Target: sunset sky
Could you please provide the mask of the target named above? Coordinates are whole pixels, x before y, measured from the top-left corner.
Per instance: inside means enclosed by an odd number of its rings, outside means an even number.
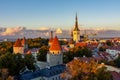
[[[29,28],[39,28],[43,27],[56,28],[60,27],[61,28],[68,28],[68,29],[74,26],[76,12],[77,12],[79,25],[84,28],[105,28],[109,27],[111,29],[119,29],[120,31],[119,25],[120,27],[120,0],[0,0],[0,27],[12,27],[21,26]]]

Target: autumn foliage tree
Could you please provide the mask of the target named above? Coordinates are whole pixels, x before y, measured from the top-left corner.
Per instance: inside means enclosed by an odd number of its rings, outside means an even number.
[[[7,41],[9,42],[0,42],[0,56],[8,52],[12,53],[13,51],[13,42]]]
[[[86,61],[82,61],[79,59],[74,59],[74,60],[68,63],[67,66],[66,71],[60,76],[63,78],[69,80],[110,80],[111,76],[107,70],[106,72],[106,69],[99,64],[95,62],[95,60]],[[103,79],[100,78],[101,76],[102,78]]]

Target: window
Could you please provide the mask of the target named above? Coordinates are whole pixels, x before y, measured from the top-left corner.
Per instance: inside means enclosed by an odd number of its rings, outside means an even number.
[[[59,61],[56,63],[59,64]]]
[[[59,80],[60,80],[60,76],[59,75]]]
[[[51,79],[54,80],[54,78]]]

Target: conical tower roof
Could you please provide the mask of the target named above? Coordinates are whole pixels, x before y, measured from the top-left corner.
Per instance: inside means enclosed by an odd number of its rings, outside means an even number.
[[[51,51],[61,51],[61,47],[58,40],[57,36],[55,36],[55,38],[53,40],[52,44],[49,49]]]
[[[15,47],[23,47],[21,43],[21,40],[18,38],[15,43],[14,46]]]

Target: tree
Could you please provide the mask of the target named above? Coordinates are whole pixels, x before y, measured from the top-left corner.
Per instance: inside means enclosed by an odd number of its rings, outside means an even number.
[[[23,59],[22,56],[22,55],[18,53],[19,54],[12,54],[11,57],[12,61],[10,62],[12,62],[10,66],[8,66],[9,74],[9,75],[13,75],[11,76],[19,74],[20,70],[25,67],[24,57]],[[10,63],[9,60],[8,62]]]
[[[91,57],[92,55],[92,51],[88,49],[85,47],[73,47],[75,48],[71,48],[68,52],[64,52],[63,55],[63,62],[66,63],[72,60],[73,60],[74,57],[84,57],[82,56]]]
[[[10,41],[6,42],[0,42],[0,55],[2,55],[8,52],[12,53],[13,51],[13,42],[8,42]]]
[[[49,47],[47,46],[42,46],[39,50],[39,54],[38,52],[37,57],[38,61],[46,61],[46,56],[49,49]]]
[[[100,47],[99,50],[100,51],[104,52],[105,50],[106,52],[106,48],[102,47]]]
[[[107,40],[106,43],[108,46],[112,46],[113,44],[114,43],[109,40]]]
[[[61,77],[68,80],[110,80],[111,78],[110,72],[105,70],[107,69],[103,67],[98,66],[101,64],[99,64],[93,60],[92,59],[89,61],[82,61],[79,59],[75,59],[73,60],[67,64],[67,67],[65,72],[63,73],[62,73]]]
[[[27,40],[29,48],[40,48],[40,47],[48,45],[48,39],[41,38],[39,37],[40,38],[29,39]]]
[[[35,65],[34,67],[35,60],[33,56],[31,55],[33,54],[26,54],[24,59],[25,63],[25,64],[29,70],[35,70]]]
[[[101,67],[103,68],[98,69],[96,75],[97,80],[108,80],[112,79],[112,76],[109,71],[106,71],[106,67]]]
[[[1,56],[0,59],[0,67],[1,69],[5,68],[8,69],[9,75],[15,75],[19,74],[19,72],[24,66],[25,68],[24,60],[25,59],[23,59],[21,54],[17,54],[7,53],[6,54]]]
[[[25,55],[23,59],[23,55],[19,54],[20,53],[15,54],[11,53],[7,53],[1,56],[0,57],[0,69],[3,70],[7,70],[6,74],[5,75],[7,74],[7,71],[10,76],[18,75],[20,73],[20,69],[21,70],[26,67],[25,66],[29,67],[28,68],[28,69],[33,70],[35,69],[34,64],[35,61],[33,56],[31,55],[33,54],[29,54]]]
[[[73,60],[74,56],[74,53],[73,53],[69,51],[68,52],[64,52],[63,55],[63,61],[64,63],[68,63],[69,61]]]

